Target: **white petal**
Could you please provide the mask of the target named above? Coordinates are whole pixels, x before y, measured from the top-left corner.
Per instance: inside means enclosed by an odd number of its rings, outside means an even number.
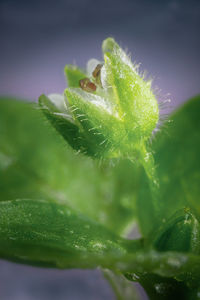
[[[101,81],[103,89],[105,89],[105,90],[109,88],[109,86],[107,82],[107,74],[105,66],[103,66],[101,70]]]
[[[101,64],[101,62],[96,59],[90,59],[87,64],[86,69],[88,77],[92,77],[92,73],[95,69],[98,64]]]
[[[67,109],[65,101],[64,95],[58,94],[52,94],[48,95],[48,97],[53,104],[55,105],[58,110],[62,112],[66,112]]]

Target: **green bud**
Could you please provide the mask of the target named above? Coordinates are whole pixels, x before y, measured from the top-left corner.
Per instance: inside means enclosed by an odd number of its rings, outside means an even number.
[[[144,147],[145,143],[151,136],[157,124],[159,116],[158,103],[152,91],[150,81],[145,81],[143,77],[139,75],[137,68],[125,53],[112,38],[108,38],[103,43],[104,62],[100,62],[94,59],[90,60],[87,65],[87,70],[85,73],[76,67],[70,65],[65,67],[65,71],[67,78],[69,87],[64,91],[64,96],[60,96],[62,105],[55,102],[55,95],[53,98],[42,95],[39,100],[41,106],[50,121],[74,149],[93,157],[113,158],[114,157],[128,157],[130,158],[141,157],[141,151],[145,155]]]
[[[178,212],[167,222],[163,224],[162,228],[159,231],[155,239],[154,245],[157,250],[162,251],[173,251],[188,252],[196,254],[200,254],[200,226],[199,222],[194,215],[194,214],[187,209]]]

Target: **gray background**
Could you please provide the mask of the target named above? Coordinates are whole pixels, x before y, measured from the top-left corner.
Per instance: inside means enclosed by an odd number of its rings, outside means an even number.
[[[101,41],[108,36],[113,36],[121,45],[132,53],[132,59],[142,63],[141,70],[147,70],[149,75],[154,78],[154,87],[158,86],[160,90],[159,97],[162,101],[169,92],[172,103],[171,109],[200,92],[200,33],[200,1],[183,1],[113,0],[90,0],[24,1],[20,0],[14,1],[5,0],[0,2],[0,95],[7,95],[36,101],[38,96],[43,93],[62,93],[66,83],[63,74],[64,64],[75,62],[83,68],[88,59],[94,57],[101,59]],[[83,271],[79,270],[65,271],[39,269],[25,266],[16,265],[2,261],[0,265],[0,299],[7,300],[38,300],[65,299],[76,300],[89,299],[93,300],[112,299],[112,293],[107,284],[102,278],[99,271]]]

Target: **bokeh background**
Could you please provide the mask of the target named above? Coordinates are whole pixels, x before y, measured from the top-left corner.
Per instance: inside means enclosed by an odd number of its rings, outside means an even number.
[[[13,96],[19,98],[35,101],[41,93],[62,93],[66,84],[63,70],[66,63],[75,63],[84,68],[87,60],[93,57],[101,59],[101,41],[109,36],[113,37],[125,48],[132,53],[132,59],[141,65],[141,70],[147,70],[150,77],[154,78],[154,87],[160,88],[159,97],[162,99],[170,97],[171,101],[170,111],[189,98],[200,93],[200,0],[164,0],[160,1],[152,0],[45,0],[24,1],[20,0],[0,0],[0,95]],[[109,286],[101,276],[99,271],[85,271],[81,270],[63,271],[39,269],[0,261],[0,300],[44,300],[49,299],[90,300],[114,299]]]

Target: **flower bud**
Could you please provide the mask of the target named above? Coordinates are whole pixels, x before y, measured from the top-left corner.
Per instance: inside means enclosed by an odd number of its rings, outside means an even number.
[[[171,251],[188,252],[196,254],[200,254],[200,226],[199,222],[194,215],[194,214],[187,209],[178,212],[167,222],[163,224],[162,228],[159,231],[155,239],[154,246],[158,251]]]
[[[49,120],[63,136],[74,149],[93,157],[102,157],[106,158],[119,157],[132,157],[137,156],[139,150],[151,136],[157,124],[159,116],[158,103],[152,91],[150,81],[145,81],[143,77],[139,75],[137,68],[125,53],[112,38],[108,38],[103,43],[104,63],[93,59],[88,62],[86,73],[75,67],[70,65],[66,66],[65,70],[68,81],[68,87],[62,97],[62,107],[58,107],[55,100],[52,107],[52,97],[40,96],[40,104]]]

